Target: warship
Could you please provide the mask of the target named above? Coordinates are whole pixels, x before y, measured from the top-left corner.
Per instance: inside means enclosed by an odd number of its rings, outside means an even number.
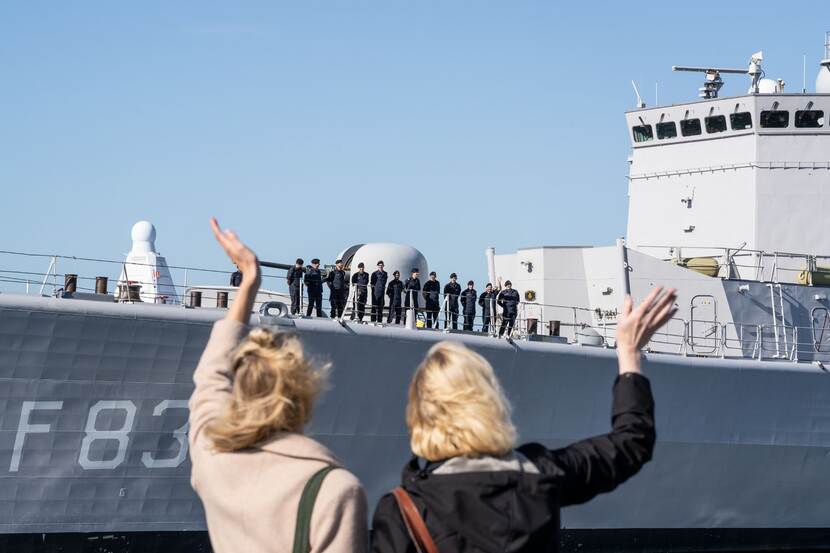
[[[764,77],[762,53],[753,54],[747,68],[674,67],[704,74],[699,100],[649,108],[641,101],[624,115],[631,140],[628,183],[629,209],[627,236],[604,247],[529,247],[506,253],[484,252],[490,282],[511,280],[523,297],[516,326],[505,339],[490,333],[424,328],[413,309],[403,325],[290,315],[284,285],[261,291],[251,323],[297,333],[314,356],[334,362],[329,386],[307,431],[328,446],[363,482],[371,505],[397,482],[409,450],[404,415],[408,378],[429,347],[440,340],[460,340],[492,361],[512,403],[521,439],[558,446],[609,430],[611,386],[616,370],[614,339],[617,310],[626,293],[640,300],[657,284],[678,288],[678,315],[647,345],[645,368],[656,395],[658,440],[652,463],[614,492],[563,511],[563,551],[757,551],[830,550],[830,232],[822,225],[830,206],[830,32],[814,92],[785,93],[783,81]],[[17,551],[96,551],[209,550],[203,510],[189,482],[187,407],[193,372],[212,325],[234,300],[234,287],[192,282],[194,271],[171,265],[157,250],[154,226],[142,221],[133,227],[133,244],[110,291],[106,277],[57,273],[60,256],[44,256],[48,270],[36,274],[15,269],[16,252],[2,252],[0,309],[0,547]],[[385,259],[388,272],[418,266],[425,275],[428,261],[417,249],[393,244],[359,244],[341,252],[348,268]],[[750,89],[741,96],[721,97],[722,74],[747,74]],[[185,275],[176,285],[171,269]]]

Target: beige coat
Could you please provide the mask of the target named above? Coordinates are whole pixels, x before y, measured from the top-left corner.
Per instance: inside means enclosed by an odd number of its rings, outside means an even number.
[[[247,326],[233,320],[222,320],[215,324],[194,376],[196,388],[190,400],[190,452],[192,464],[191,484],[203,502],[212,546],[216,553],[244,552],[248,553],[271,552],[290,553],[293,544],[298,505],[303,488],[310,477],[327,464],[340,465],[331,453],[319,443],[300,434],[282,434],[253,449],[230,453],[213,452],[203,431],[206,424],[220,413],[231,391],[232,377],[229,367],[230,353],[249,330]],[[359,481],[342,467],[329,473],[322,485],[313,510],[310,539],[312,552],[340,553],[363,552],[367,549],[366,497]]]

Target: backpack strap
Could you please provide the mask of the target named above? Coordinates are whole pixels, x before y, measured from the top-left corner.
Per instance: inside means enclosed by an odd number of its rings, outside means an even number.
[[[308,553],[310,550],[310,537],[311,519],[314,505],[322,483],[328,473],[337,468],[335,465],[328,465],[315,473],[306,483],[300,499],[298,510],[293,547],[293,553]]]
[[[409,494],[401,487],[397,487],[391,491],[395,499],[408,532],[413,542],[418,553],[440,553],[427,528],[424,521]]]

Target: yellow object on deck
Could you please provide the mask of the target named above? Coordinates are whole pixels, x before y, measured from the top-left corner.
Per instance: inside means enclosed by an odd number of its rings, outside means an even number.
[[[706,276],[715,277],[718,275],[720,265],[716,258],[708,257],[695,257],[693,258],[686,258],[678,262],[678,265],[682,266]]]

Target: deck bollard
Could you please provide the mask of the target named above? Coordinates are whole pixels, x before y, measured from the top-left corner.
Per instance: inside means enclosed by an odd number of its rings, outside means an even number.
[[[64,293],[75,293],[77,289],[77,282],[78,274],[65,274]]]
[[[217,308],[228,308],[228,291],[221,291],[217,293]]]
[[[108,278],[104,276],[97,276],[95,282],[95,294],[101,294],[106,295],[107,293],[108,282]]]

